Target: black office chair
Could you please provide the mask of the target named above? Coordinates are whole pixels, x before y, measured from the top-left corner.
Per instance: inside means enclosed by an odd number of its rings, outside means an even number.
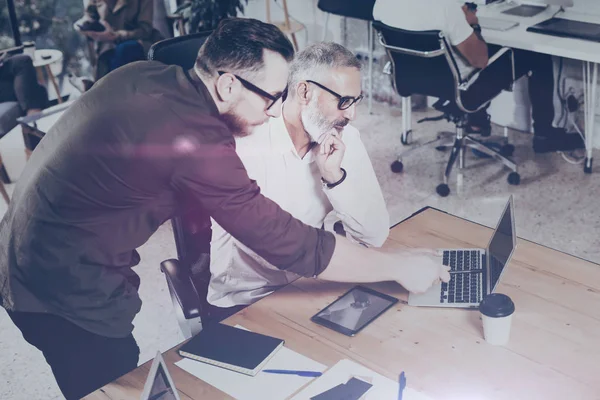
[[[222,318],[220,309],[209,304],[207,300],[207,294],[210,277],[210,243],[212,234],[210,216],[199,206],[198,202],[188,198],[179,198],[181,212],[172,219],[172,223],[178,258],[167,260],[161,263],[161,270],[165,274],[175,313],[184,337],[189,338],[201,330],[204,321]],[[171,65],[178,65],[187,70],[193,67],[199,50],[202,45],[211,32],[207,31],[168,39],[155,43],[149,50],[148,59]]]
[[[373,21],[373,11],[375,0],[356,0],[352,1],[346,0],[318,0],[317,7],[322,11],[328,13],[325,27],[326,30],[329,14],[332,14],[369,21]]]
[[[210,281],[210,243],[212,234],[210,218],[196,203],[193,207],[189,201],[190,206],[183,206],[181,214],[171,220],[178,258],[166,260],[161,263],[161,271],[165,274],[174,310],[183,335],[186,339],[201,331],[203,325],[211,315],[212,306],[207,301],[208,286]]]
[[[373,25],[378,34],[379,40],[386,50],[391,62],[383,71],[391,74],[395,90],[404,98],[417,94],[440,98],[437,104],[443,105],[442,109],[446,118],[455,124],[456,130],[451,140],[438,148],[446,146],[452,148],[444,174],[443,182],[437,186],[436,191],[440,196],[445,197],[450,193],[448,182],[453,167],[458,158],[460,169],[464,167],[466,147],[472,148],[493,158],[512,170],[508,177],[509,184],[518,185],[520,180],[516,164],[511,158],[514,146],[507,144],[498,151],[491,146],[469,135],[465,135],[463,129],[469,114],[479,111],[501,92],[501,89],[486,98],[481,97],[481,88],[486,86],[486,81],[491,74],[495,80],[502,79],[502,89],[511,90],[515,75],[512,49],[503,48],[492,58],[486,68],[469,77],[462,77],[451,49],[443,33],[439,31],[408,31],[388,26],[376,20]],[[394,172],[401,172],[404,168],[400,158],[391,165]],[[403,131],[402,143],[407,145],[408,139]]]
[[[153,44],[150,48],[148,54],[148,60],[159,61],[169,65],[178,65],[187,70],[191,69],[194,65],[199,49],[212,31],[205,31],[163,40]]]

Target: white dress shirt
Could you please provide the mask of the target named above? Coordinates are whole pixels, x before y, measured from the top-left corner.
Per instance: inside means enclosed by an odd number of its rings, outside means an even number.
[[[339,185],[330,189],[323,186],[313,152],[319,148],[317,147],[300,159],[281,116],[271,119],[248,136],[236,139],[236,150],[246,169],[250,178],[256,181],[262,193],[298,219],[310,226],[332,230],[335,221],[342,221],[347,237],[369,246],[381,246],[389,234],[389,217],[381,190],[368,155],[360,138],[358,130],[348,124],[343,131],[342,139],[346,147],[342,165],[347,172],[346,179]],[[222,307],[250,304],[296,279],[298,275],[277,269],[234,238],[213,220],[212,224],[211,259],[211,279],[207,297],[211,304]]]
[[[451,46],[457,46],[468,38],[474,31],[467,21],[461,4],[454,0],[376,0],[373,11],[374,18],[389,26],[405,30],[414,31],[441,30]],[[461,54],[456,49],[452,48],[457,65],[462,78],[467,79],[475,70]]]

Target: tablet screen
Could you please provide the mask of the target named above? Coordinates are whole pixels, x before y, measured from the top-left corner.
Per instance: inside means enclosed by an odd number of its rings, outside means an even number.
[[[398,301],[397,299],[384,294],[362,286],[356,286],[346,293],[340,298],[312,317],[313,321],[347,335],[352,336],[363,328]]]

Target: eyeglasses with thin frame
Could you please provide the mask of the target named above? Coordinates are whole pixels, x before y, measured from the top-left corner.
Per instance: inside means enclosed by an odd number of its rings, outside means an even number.
[[[334,91],[319,83],[311,80],[307,80],[307,82],[314,84],[324,90],[328,92],[334,96],[339,100],[338,105],[338,110],[344,110],[349,108],[354,104],[358,105],[361,101],[363,99],[363,95],[361,93],[358,97],[346,96],[342,96]]]
[[[242,85],[247,89],[271,101],[269,105],[265,108],[268,110],[281,98],[287,93],[287,87],[283,92],[273,95],[267,92],[248,81],[234,74],[232,74],[235,78],[239,80]],[[226,73],[225,71],[217,71],[220,76]]]

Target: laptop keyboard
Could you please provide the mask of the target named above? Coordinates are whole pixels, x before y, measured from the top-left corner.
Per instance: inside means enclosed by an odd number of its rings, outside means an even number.
[[[440,298],[440,303],[478,303],[481,299],[483,273],[480,271],[469,273],[465,271],[477,270],[481,270],[481,252],[478,250],[448,250],[443,252],[443,265],[450,266],[451,271],[464,271],[464,273],[452,274],[449,283],[442,283]]]
[[[481,252],[478,250],[445,250],[443,253],[443,259],[442,263],[446,266],[450,266],[450,271],[463,271],[477,269],[481,269]]]

